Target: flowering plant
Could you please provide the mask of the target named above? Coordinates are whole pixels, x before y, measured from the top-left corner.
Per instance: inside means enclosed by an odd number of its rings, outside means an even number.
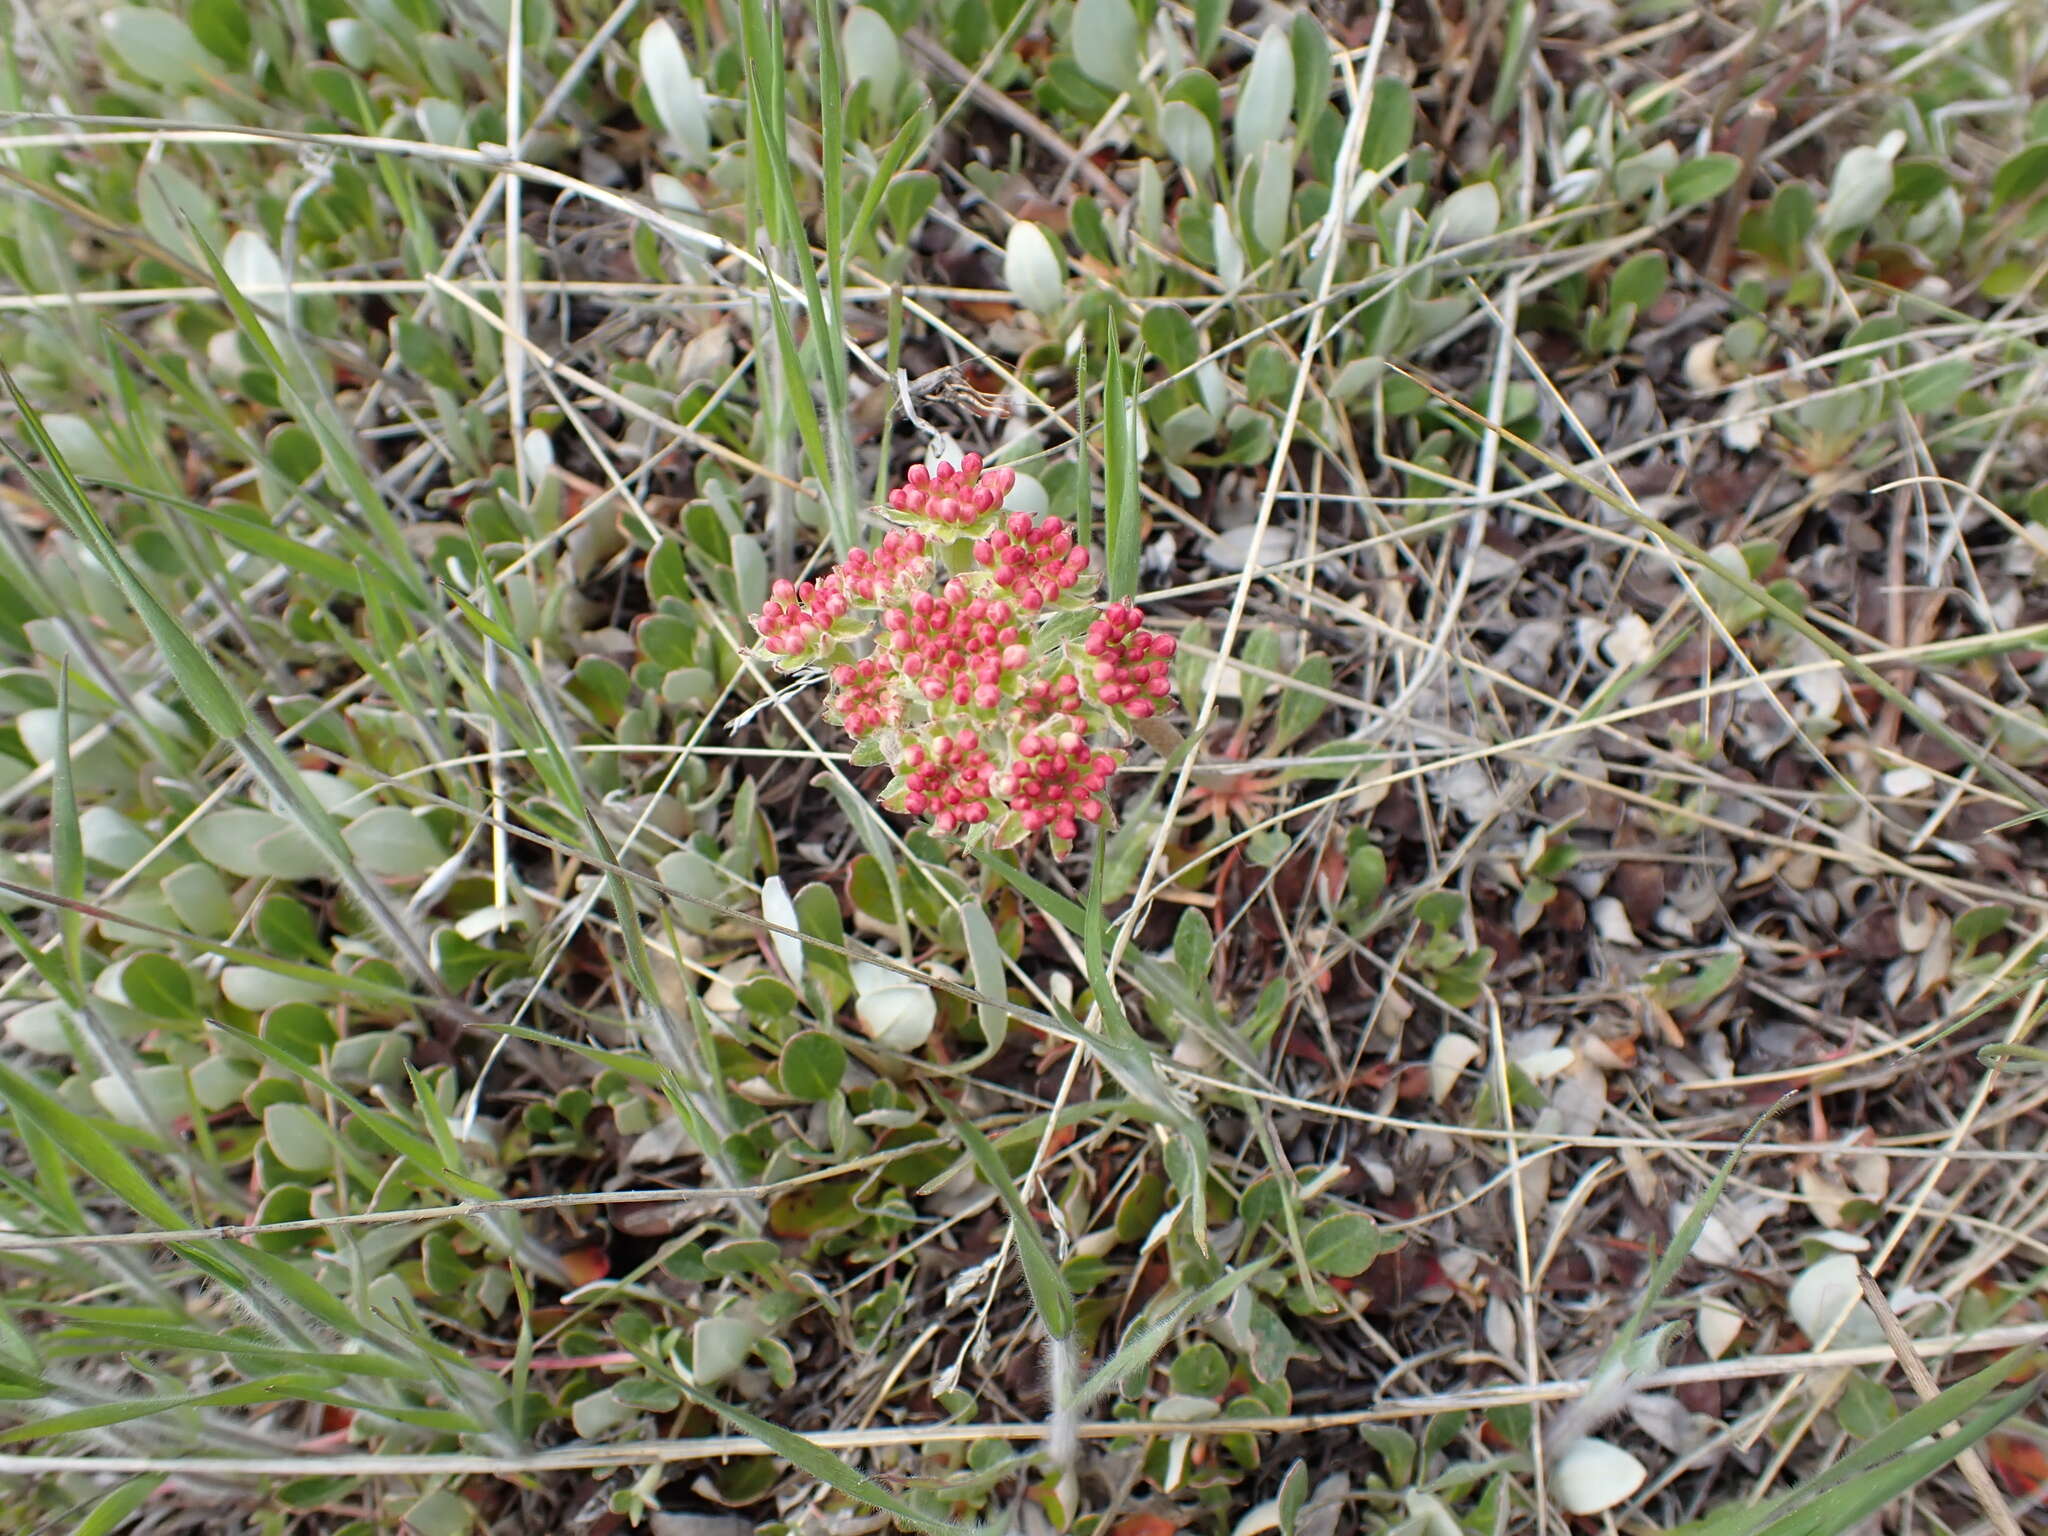
[[[1087,824],[1109,815],[1106,785],[1121,763],[1134,724],[1170,708],[1173,637],[1147,630],[1134,604],[1093,604],[1088,555],[1061,518],[1004,510],[1016,476],[969,453],[957,464],[913,467],[882,510],[897,526],[872,549],[856,549],[821,579],[778,582],[753,624],[761,637],[757,650],[785,671],[821,669],[832,687],[826,711],[856,740],[856,761],[890,764],[895,774],[881,802],[892,810],[926,818],[940,832],[1005,848],[1044,832],[1063,851]]]

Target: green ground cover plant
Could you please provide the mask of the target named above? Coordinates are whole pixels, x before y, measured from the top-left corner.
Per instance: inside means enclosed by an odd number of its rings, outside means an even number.
[[[9,1531],[1004,1536],[2013,1533],[2040,1525],[2048,1484],[2042,1392],[2048,704],[2048,143],[2033,5],[1464,1],[1285,5],[1192,0],[284,0],[12,9],[0,77],[0,1520]]]

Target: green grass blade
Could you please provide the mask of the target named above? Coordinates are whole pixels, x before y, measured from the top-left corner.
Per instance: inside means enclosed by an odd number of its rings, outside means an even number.
[[[119,1485],[97,1502],[91,1511],[72,1529],[71,1536],[113,1536],[128,1528],[128,1523],[164,1482],[168,1474],[152,1474],[133,1478]]]
[[[1664,1251],[1660,1253],[1629,1320],[1603,1357],[1603,1366],[1619,1361],[1642,1335],[1650,1315],[1677,1278],[1741,1158],[1758,1135],[1793,1098],[1788,1093],[1750,1124],[1735,1149],[1730,1151]]]
[[[1132,388],[1126,364],[1119,351],[1112,320],[1106,358],[1104,417],[1105,470],[1103,507],[1107,596],[1116,601],[1129,601],[1136,597],[1141,548],[1136,422]]]
[[[99,1428],[184,1409],[243,1406],[301,1398],[330,1386],[336,1378],[325,1372],[314,1374],[280,1374],[206,1393],[168,1396],[99,1405],[50,1416],[0,1432],[0,1445],[13,1444]]]
[[[1051,1340],[1066,1342],[1072,1339],[1076,1322],[1075,1299],[999,1153],[983,1134],[947,1099],[936,1095],[932,1098],[963,1143],[983,1179],[994,1189],[1009,1217],[1028,1286],[1043,1327]]]
[[[58,892],[69,900],[57,912],[61,951],[74,994],[84,987],[83,952],[84,923],[77,909],[85,890],[85,861],[72,759],[70,670],[67,664],[59,670],[57,697],[57,745],[52,760],[51,854]]]
[[[353,561],[312,546],[301,537],[280,531],[268,523],[255,521],[164,492],[113,480],[95,481],[113,491],[158,503],[247,553],[288,568],[319,589],[340,591],[361,597],[366,586]],[[375,568],[379,581],[392,580],[388,568],[379,560]]]
[[[274,374],[289,409],[320,445],[325,462],[381,545],[407,604],[418,612],[430,608],[429,589],[422,576],[420,562],[410,554],[400,524],[366,467],[332,400],[296,347],[280,348],[267,325],[233,281],[218,255],[193,231],[193,239],[243,336]]]
[[[4,373],[6,387],[16,409],[18,421],[36,456],[48,466],[48,473],[38,470],[9,443],[3,446],[46,505],[112,576],[149,630],[181,690],[215,735],[228,740],[251,729],[254,721],[239,693],[228,685],[212,661],[141,580],[86,497],[82,487],[36,411],[10,373]]]
[[[864,1474],[842,1458],[798,1434],[774,1424],[746,1410],[721,1401],[693,1383],[679,1380],[676,1384],[685,1395],[738,1430],[769,1446],[772,1452],[808,1476],[931,1536],[986,1536],[984,1529],[942,1519],[925,1511]]]
[[[1113,1355],[1086,1378],[1077,1389],[1075,1407],[1078,1412],[1146,1365],[1191,1319],[1219,1305],[1277,1261],[1272,1255],[1230,1271],[1174,1304],[1164,1315],[1133,1327]]]
[[[169,1229],[184,1229],[195,1225],[109,1139],[102,1124],[77,1113],[6,1064],[0,1062],[0,1094],[15,1115],[34,1124],[62,1148],[66,1157],[153,1225]]]
[[[1849,1489],[1904,1455],[1920,1441],[1954,1424],[1978,1431],[1970,1442],[1961,1432],[1936,1441],[1914,1454],[1944,1451],[1926,1470],[1939,1466],[2040,1395],[2041,1384],[2028,1384],[1983,1411],[1998,1415],[1993,1422],[1984,1423],[1979,1407],[2017,1371],[2038,1356],[2039,1350],[2024,1348],[2008,1353],[1906,1413],[1809,1481],[1755,1506],[1735,1505],[1685,1529],[1685,1536],[1760,1536],[1766,1529],[1783,1536],[1789,1531],[1824,1529],[1805,1525],[1786,1526],[1781,1522],[1803,1518],[1814,1501],[1833,1491]]]

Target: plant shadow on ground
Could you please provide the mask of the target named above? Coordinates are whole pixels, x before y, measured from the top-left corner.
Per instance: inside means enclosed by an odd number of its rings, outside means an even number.
[[[11,382],[0,548],[0,1301],[0,1513],[20,1531],[746,1531],[1335,1532],[2020,1530],[2043,1506],[2041,1052],[2048,522],[2039,289],[2048,148],[2018,11],[1938,6],[1164,6],[1142,0],[885,0],[867,7],[425,0],[25,10],[5,56],[0,352]],[[977,453],[1014,511],[1061,519],[1091,558],[1083,596],[1138,604],[1177,705],[1048,826],[940,832],[812,674],[769,666],[748,615],[883,537],[891,489]]]

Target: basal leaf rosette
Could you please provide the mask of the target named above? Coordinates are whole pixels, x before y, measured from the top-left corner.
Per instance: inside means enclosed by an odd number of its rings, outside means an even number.
[[[891,520],[938,542],[985,536],[996,526],[1004,501],[1017,482],[1014,471],[1001,467],[985,467],[979,454],[967,453],[957,465],[945,461],[933,466],[914,465],[907,473],[905,484],[890,492],[885,510]]]

